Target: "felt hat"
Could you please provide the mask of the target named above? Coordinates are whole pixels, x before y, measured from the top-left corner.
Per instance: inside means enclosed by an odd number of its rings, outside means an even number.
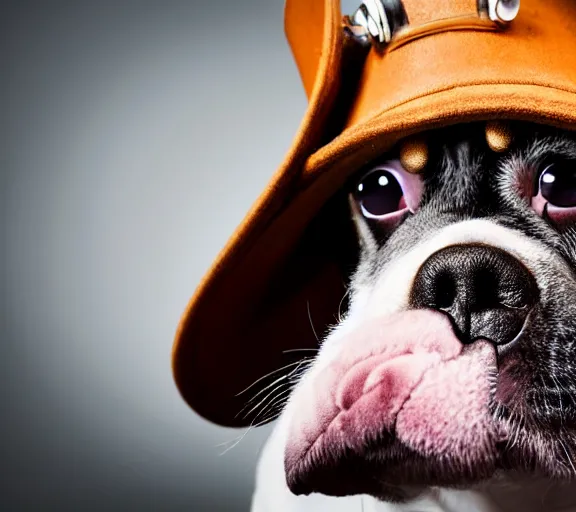
[[[247,400],[286,372],[298,367],[292,364],[318,346],[318,339],[337,320],[346,289],[347,276],[355,257],[354,233],[345,208],[339,203],[344,185],[352,174],[409,135],[462,122],[500,119],[530,121],[570,129],[576,125],[576,2],[572,0],[523,0],[516,16],[513,0],[373,0],[365,3],[353,18],[342,18],[339,0],[286,0],[285,30],[309,100],[307,111],[284,162],[215,261],[188,304],[177,329],[172,357],[174,379],[183,398],[200,415],[223,426],[243,426],[269,419],[244,408]],[[241,392],[256,381],[248,393]]]

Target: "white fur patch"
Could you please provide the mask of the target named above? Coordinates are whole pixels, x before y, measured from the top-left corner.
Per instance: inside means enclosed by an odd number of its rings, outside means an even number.
[[[564,263],[543,244],[509,228],[503,227],[489,220],[475,219],[453,224],[440,230],[420,243],[406,254],[394,261],[384,269],[375,284],[358,290],[351,308],[351,316],[362,315],[362,319],[389,314],[403,309],[407,306],[410,292],[415,277],[422,264],[435,252],[451,245],[471,243],[481,243],[502,249],[513,255],[531,270],[544,262],[559,267],[564,267]]]

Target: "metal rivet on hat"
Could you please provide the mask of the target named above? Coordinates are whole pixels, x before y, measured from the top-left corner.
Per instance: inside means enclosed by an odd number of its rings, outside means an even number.
[[[345,21],[348,28],[358,39],[362,40],[371,39],[378,48],[382,48],[390,42],[395,32],[408,22],[401,0],[364,0],[358,9],[350,16],[345,16]]]
[[[508,123],[500,121],[489,121],[486,126],[486,139],[489,146],[492,150],[499,153],[507,150],[511,145],[513,138],[513,133]]]
[[[419,173],[423,171],[428,161],[428,157],[429,155],[427,142],[421,137],[412,137],[403,142],[400,147],[400,161],[403,168],[410,173]]]
[[[488,16],[492,21],[503,24],[509,23],[517,17],[520,7],[520,0],[479,0],[478,7],[480,12],[482,12]]]

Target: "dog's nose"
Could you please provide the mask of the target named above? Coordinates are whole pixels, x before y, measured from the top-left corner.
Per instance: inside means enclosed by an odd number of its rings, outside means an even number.
[[[416,275],[410,298],[411,306],[415,308],[429,308],[446,313],[452,321],[456,334],[463,343],[471,343],[480,338],[488,340],[497,345],[503,345],[511,342],[521,331],[528,314],[538,299],[539,291],[533,276],[523,264],[513,256],[501,249],[484,245],[454,245],[442,249],[431,255],[423,264]]]

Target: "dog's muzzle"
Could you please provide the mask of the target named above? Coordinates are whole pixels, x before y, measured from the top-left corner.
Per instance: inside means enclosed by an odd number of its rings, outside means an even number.
[[[305,379],[295,391],[285,463],[288,486],[297,494],[316,492],[332,495],[367,493],[385,499],[399,499],[406,487],[467,485],[488,478],[501,466],[502,448],[510,435],[505,424],[494,418],[494,408],[501,350],[504,346],[508,357],[540,295],[533,275],[519,260],[501,249],[479,244],[462,244],[447,247],[435,252],[423,263],[414,277],[409,306],[406,310],[365,321],[338,341],[338,355],[311,378]]]

